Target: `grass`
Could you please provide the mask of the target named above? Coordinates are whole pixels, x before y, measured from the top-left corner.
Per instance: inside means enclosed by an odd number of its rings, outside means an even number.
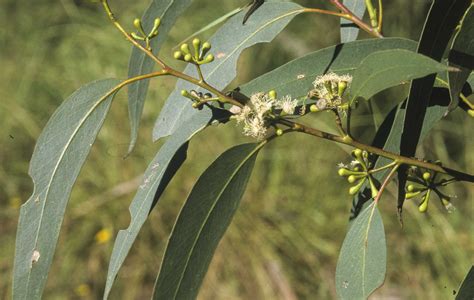
[[[336,173],[336,162],[349,160],[343,148],[325,141],[297,135],[291,135],[273,143],[261,153],[240,209],[217,251],[199,298],[204,299],[335,299],[334,273],[337,256],[345,234],[351,201],[346,192],[347,185]],[[107,21],[97,5],[84,1],[25,1],[3,0],[0,5],[0,61],[3,69],[0,75],[0,123],[3,131],[0,137],[0,275],[0,299],[9,299],[11,294],[11,274],[19,206],[27,200],[32,190],[32,184],[27,172],[35,141],[52,113],[65,98],[82,84],[105,77],[125,78],[130,47]],[[153,80],[142,122],[139,144],[132,157],[122,160],[129,138],[125,92],[118,96],[72,194],[45,293],[44,299],[99,299],[102,293],[114,237],[118,230],[127,227],[130,219],[128,207],[139,177],[161,144],[151,144],[150,137],[154,121],[174,83],[173,79]],[[404,299],[450,299],[473,261],[474,247],[472,225],[474,189],[472,185],[458,184],[448,191],[459,196],[454,202],[458,209],[453,215],[445,213],[437,203],[432,203],[428,214],[418,214],[415,203],[407,203],[405,210],[405,226],[400,229],[395,212],[395,197],[386,195],[381,203],[388,242],[388,273],[386,283],[372,298],[383,299],[392,296]],[[196,180],[210,162],[230,146],[246,141],[232,123],[207,129],[193,140],[187,161],[169,187],[141,233],[118,278],[111,299],[143,299],[150,295],[168,235],[180,207]],[[338,39],[337,19],[325,16],[299,16],[272,45],[260,45],[244,53],[240,61],[235,86],[305,53],[334,44]],[[473,120],[461,111],[455,111],[435,128],[419,149],[419,154],[428,158],[439,158],[447,165],[466,170],[473,170],[471,129]],[[386,4],[386,35],[418,38],[427,4],[405,0],[397,0]],[[208,22],[242,4],[226,1],[216,7],[211,0],[199,0],[179,22],[162,52],[167,57],[176,43]],[[146,1],[131,5],[125,1],[111,1],[122,20],[131,22],[147,5]],[[361,115],[358,133],[368,139],[373,133],[373,128],[364,124],[371,116]],[[377,110],[383,115],[390,108],[381,96],[377,98]],[[305,36],[302,28],[313,28],[311,36]],[[325,6],[303,1],[298,2],[313,6]],[[96,236],[101,231],[112,235]],[[407,19],[404,10],[412,12]]]

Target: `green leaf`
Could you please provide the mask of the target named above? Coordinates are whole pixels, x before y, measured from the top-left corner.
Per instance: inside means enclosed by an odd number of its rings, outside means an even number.
[[[463,282],[460,287],[456,297],[455,300],[470,300],[474,299],[474,266],[472,266],[470,270],[463,281]]]
[[[48,122],[38,140],[31,160],[29,173],[34,183],[34,192],[27,202],[21,207],[16,244],[13,281],[13,299],[40,299],[45,285],[56,246],[61,225],[71,190],[83,165],[93,143],[105,119],[115,92],[110,92],[120,81],[112,78],[91,83],[82,87],[74,93],[57,109]]]
[[[459,95],[463,88],[465,83],[474,67],[474,9],[472,5],[464,17],[460,30],[456,36],[452,47],[449,54],[449,65],[457,68],[461,70],[460,72],[453,72],[449,73],[449,84],[451,100],[451,103],[449,107],[450,110],[454,109],[458,103]]]
[[[151,40],[150,44],[152,48],[152,52],[157,56],[169,32],[177,19],[189,6],[192,0],[153,0],[145,12],[142,18],[142,24],[145,32],[149,32],[153,27],[154,21],[157,17],[161,19],[161,24],[159,28],[159,35]],[[148,79],[131,84],[128,88],[128,98],[129,114],[131,129],[131,138],[128,153],[132,151],[137,141],[139,125],[143,110],[149,83]],[[133,46],[129,64],[129,70],[128,74],[129,78],[149,73],[153,70],[155,62],[137,48]]]
[[[104,293],[104,299],[108,298],[115,279],[139,232],[146,220],[153,206],[158,200],[161,194],[176,172],[184,161],[186,156],[187,142],[193,136],[203,129],[211,117],[206,114],[199,114],[194,116],[189,122],[183,123],[181,127],[166,141],[149,165],[144,175],[143,180],[129,208],[131,217],[130,225],[124,230],[120,230],[115,240],[108,271],[106,285]]]
[[[336,289],[338,296],[342,299],[367,299],[372,292],[383,284],[385,278],[386,268],[386,243],[383,222],[375,202],[371,202],[373,203],[365,209],[351,226],[343,243],[339,258],[337,263],[336,276]]]
[[[309,90],[313,88],[312,84],[316,76],[329,72],[334,72],[340,74],[353,74],[355,70],[360,64],[361,61],[374,52],[391,49],[397,49],[416,50],[416,42],[407,39],[395,38],[385,38],[383,39],[374,39],[357,41],[341,44],[316,51],[296,59],[249,82],[241,87],[241,92],[248,95],[258,92],[264,91],[275,90],[280,95],[290,95],[294,98],[305,97]]]
[[[454,0],[452,1],[434,0],[425,24],[417,52],[430,57],[435,60],[440,61],[457,24],[458,24],[465,12],[472,2],[471,0]],[[400,144],[400,154],[407,156],[414,156],[419,140],[423,122],[435,79],[437,75],[431,75],[424,78],[412,81],[412,83],[408,100],[403,132]]]
[[[359,27],[349,20],[341,18],[341,42],[344,43],[350,42],[356,40],[359,33]],[[361,19],[363,18],[366,10],[365,0],[344,0],[343,3],[348,9]]]
[[[223,89],[236,77],[236,67],[238,58],[243,50],[258,43],[267,42],[271,41],[294,17],[304,10],[299,5],[288,2],[273,2],[263,4],[249,20],[246,25],[242,25],[243,12],[239,13],[228,20],[214,35],[210,40],[213,47],[211,51],[213,52],[216,59],[213,63],[207,64],[202,66],[202,71],[207,82],[218,89]],[[170,95],[155,124],[153,135],[153,140],[157,140],[162,137],[172,134],[181,123],[185,122],[193,115],[201,112],[194,110],[189,104],[189,100],[181,96],[181,90],[201,90],[192,84],[179,80],[175,89]],[[196,77],[198,76],[194,65],[188,65],[184,72],[189,75]],[[202,111],[209,108],[204,108]]]
[[[214,252],[219,242],[230,223],[237,209],[252,171],[258,152],[264,143],[259,144],[245,144],[234,147],[225,152],[211,164],[198,180],[185,203],[179,215],[172,231],[155,285],[153,299],[195,299],[208,268]]]
[[[430,57],[440,62],[456,27],[462,18],[465,12],[472,3],[472,0],[455,0],[451,1],[439,0],[435,0],[432,5],[420,40],[417,52]],[[412,81],[406,108],[406,113],[404,116],[403,129],[399,146],[399,153],[404,156],[414,156],[421,136],[424,125],[424,121],[435,81],[436,75],[432,75]],[[398,198],[398,207],[400,214],[402,209],[405,197],[406,170],[407,166],[403,166],[399,169],[398,176],[399,185]],[[436,119],[435,115],[432,119]]]
[[[359,97],[368,100],[377,93],[388,88],[401,84],[406,81],[425,76],[430,74],[448,70],[447,66],[436,61],[428,57],[407,50],[399,49],[381,51],[371,54],[365,58],[355,72],[350,91],[353,100]]]

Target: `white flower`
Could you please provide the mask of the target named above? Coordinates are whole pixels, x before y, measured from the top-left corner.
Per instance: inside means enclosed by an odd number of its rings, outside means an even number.
[[[275,101],[274,99],[270,99],[270,98],[267,94],[263,93],[256,93],[258,94],[253,94],[250,98],[250,103],[252,104],[254,111],[257,115],[262,116],[269,111],[270,111]]]
[[[235,115],[235,119],[237,120],[237,123],[241,123],[246,121],[250,116],[252,114],[252,110],[250,107],[246,105],[245,107],[240,108],[239,107],[240,111],[239,113]]]
[[[296,99],[292,99],[291,96],[285,96],[277,102],[277,107],[287,114],[294,114],[294,112],[298,102]]]
[[[332,72],[323,75],[317,76],[314,82],[313,82],[315,94],[320,98],[324,98],[330,100],[337,95],[339,97],[343,95],[338,95],[339,83],[343,82],[347,84],[348,87],[352,81],[352,76],[347,74],[343,75],[338,75]]]
[[[265,127],[265,123],[263,119],[258,116],[253,116],[255,117],[246,120],[244,127],[244,133],[245,135],[253,137],[259,140],[265,139],[264,138],[267,132],[267,128]]]

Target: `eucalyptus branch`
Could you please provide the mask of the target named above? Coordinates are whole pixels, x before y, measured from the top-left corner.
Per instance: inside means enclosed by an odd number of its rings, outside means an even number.
[[[474,182],[474,175],[472,175],[448,168],[416,158],[412,158],[403,156],[369,145],[359,142],[349,137],[344,137],[336,135],[313,128],[307,126],[302,124],[283,119],[281,119],[276,122],[291,128],[296,132],[301,132],[310,135],[329,140],[354,147],[382,157],[389,158],[399,164],[415,166],[441,173],[450,175],[461,181]]]
[[[342,3],[338,0],[331,0],[331,4],[332,2],[342,13],[342,17],[353,22],[355,24],[361,29],[365,31],[375,37],[382,38],[383,38],[383,35],[376,29],[378,28],[373,28],[364,22],[350,10]]]
[[[237,101],[232,98],[227,96],[222,92],[216,88],[213,87],[207,83],[202,79],[197,79],[190,76],[184,73],[174,69],[170,67],[162,60],[155,55],[148,49],[143,46],[130,34],[126,31],[117,19],[113,13],[108,3],[108,0],[100,0],[110,20],[114,25],[126,38],[126,39],[152,59],[162,68],[162,72],[166,73],[166,75],[171,75],[194,84],[215,94],[220,98],[222,102],[229,103],[240,107],[243,105]]]

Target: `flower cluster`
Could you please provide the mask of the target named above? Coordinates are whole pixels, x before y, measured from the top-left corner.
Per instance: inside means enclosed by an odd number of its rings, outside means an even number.
[[[378,193],[377,183],[375,179],[372,175],[373,170],[372,170],[368,152],[360,149],[356,149],[351,152],[354,159],[348,166],[342,163],[338,164],[338,173],[340,176],[347,177],[347,181],[352,184],[357,183],[349,189],[349,194],[353,195],[357,193],[361,189],[365,182],[369,183],[371,190],[372,197],[375,198]]]
[[[308,97],[317,100],[316,104],[312,107],[312,111],[318,111],[330,109],[340,109],[343,102],[342,97],[347,88],[352,81],[352,76],[348,75],[338,75],[334,73],[330,73],[316,77],[315,81],[313,82],[314,88],[309,92]]]
[[[297,100],[291,98],[291,96],[286,96],[280,99],[276,99],[275,93],[273,91],[267,94],[265,93],[257,93],[252,95],[248,103],[244,107],[231,110],[235,115],[234,117],[238,123],[243,123],[243,134],[261,140],[265,138],[268,128],[270,124],[269,120],[278,116],[292,115],[295,114],[297,104]]]

